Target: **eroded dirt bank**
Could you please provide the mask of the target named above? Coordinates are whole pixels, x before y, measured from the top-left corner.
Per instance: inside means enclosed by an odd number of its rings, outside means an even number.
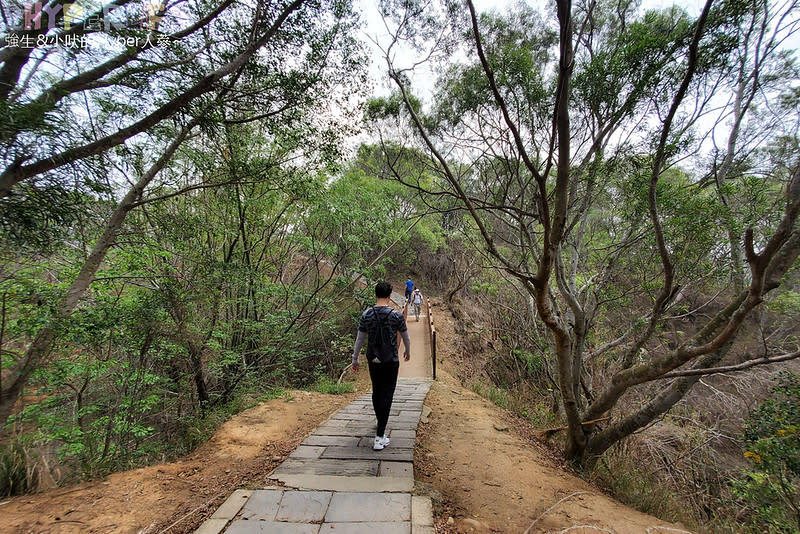
[[[556,456],[532,437],[532,428],[475,394],[461,387],[447,373],[442,373],[430,392],[425,404],[432,408],[428,423],[420,425],[415,462],[416,480],[432,485],[441,496],[437,526],[441,531],[523,533],[530,527],[529,533],[561,532],[572,527],[585,526],[590,528],[567,531],[571,533],[582,532],[648,533],[684,531],[681,526],[667,523],[623,505],[561,467]]]
[[[245,411],[222,425],[211,439],[192,454],[178,461],[114,474],[104,479],[57,489],[33,495],[4,499],[0,507],[0,532],[27,533],[120,533],[143,534],[166,532],[177,534],[191,532],[236,488],[263,486],[267,474],[290,453],[305,436],[334,412],[349,402],[356,395],[336,396],[293,390],[287,399],[275,399]]]

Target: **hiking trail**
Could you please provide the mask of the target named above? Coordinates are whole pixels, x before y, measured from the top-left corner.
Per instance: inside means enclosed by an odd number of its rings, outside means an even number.
[[[387,429],[391,444],[380,452],[372,449],[376,423],[370,394],[363,395],[335,413],[304,440],[270,475],[266,487],[254,490],[236,490],[195,533],[200,534],[252,534],[264,532],[283,534],[356,534],[378,532],[385,534],[434,534],[431,498],[412,495],[414,484],[413,462],[417,428],[423,409],[423,402],[430,388],[431,362],[427,315],[420,312],[419,322],[411,313],[407,320],[411,345],[411,359],[407,362],[401,358],[399,377]],[[403,301],[403,296],[393,292],[392,301],[399,306]]]

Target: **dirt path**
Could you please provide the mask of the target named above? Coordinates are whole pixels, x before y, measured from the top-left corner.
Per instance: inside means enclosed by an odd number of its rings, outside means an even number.
[[[532,525],[530,533],[560,532],[569,528],[583,525],[593,527],[576,532],[598,532],[641,533],[676,532],[656,528],[660,527],[681,528],[629,508],[605,495],[601,491],[565,470],[550,451],[531,438],[525,437],[532,429],[481,397],[459,386],[451,376],[444,371],[431,389],[425,404],[432,409],[428,424],[420,425],[415,465],[415,478],[431,485],[441,494],[438,524],[439,528],[457,532],[494,532],[523,533]],[[446,522],[452,516],[451,525]]]
[[[468,354],[461,354],[452,316],[439,300],[434,299],[433,315],[436,326],[439,358],[437,376],[425,403],[432,410],[428,423],[419,425],[414,477],[433,492],[434,502],[438,500],[437,532],[501,532],[513,534],[530,533],[584,533],[647,534],[687,532],[681,525],[670,524],[625,506],[570,472],[561,462],[559,455],[537,440],[532,426],[462,386],[453,375],[460,366],[466,366],[468,376],[474,370]]]
[[[268,473],[288,455],[304,437],[335,411],[350,402],[356,395],[336,396],[299,391],[293,391],[290,399],[276,399],[259,405],[231,419],[218,430],[214,437],[189,456],[178,461],[115,474],[104,479],[80,484],[33,495],[11,498],[0,503],[0,532],[29,533],[118,533],[143,534],[167,532],[177,534],[193,531],[235,488],[262,486]]]
[[[622,505],[563,468],[556,454],[531,437],[531,427],[461,386],[452,374],[468,355],[456,354],[457,341],[450,316],[439,305],[434,311],[439,343],[439,381],[434,383],[426,403],[432,410],[427,423],[420,424],[414,459],[419,492],[431,494],[436,504],[438,533],[465,532],[504,532],[520,534],[530,527],[530,533],[583,532],[648,533],[684,532],[679,525],[670,525]],[[0,503],[0,531],[20,533],[108,533],[152,534],[156,532],[189,533],[199,526],[235,489],[263,487],[268,474],[294,450],[304,437],[339,409],[369,389],[368,373],[363,368],[358,377],[356,394],[332,396],[306,392],[291,392],[292,400],[275,399],[236,416],[220,428],[213,438],[191,455],[176,462],[115,474],[104,479],[32,495],[9,499]],[[412,335],[413,343],[427,343],[426,330]],[[424,328],[424,321],[411,318],[409,329]],[[413,355],[425,352],[412,346],[412,363],[422,362]],[[587,525],[582,531],[574,526]]]

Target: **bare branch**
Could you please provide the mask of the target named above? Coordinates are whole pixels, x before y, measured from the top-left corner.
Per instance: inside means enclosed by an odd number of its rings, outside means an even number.
[[[764,357],[747,361],[739,364],[733,365],[702,369],[690,369],[673,371],[662,375],[655,379],[665,379],[678,377],[706,375],[732,372],[745,370],[760,365],[778,363],[792,360],[800,358],[800,350],[794,352],[772,357]]]

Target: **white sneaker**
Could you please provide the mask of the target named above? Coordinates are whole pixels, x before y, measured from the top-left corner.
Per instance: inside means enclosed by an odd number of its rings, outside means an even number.
[[[381,450],[390,444],[390,439],[386,437],[376,436],[374,440],[373,449],[376,450]]]

